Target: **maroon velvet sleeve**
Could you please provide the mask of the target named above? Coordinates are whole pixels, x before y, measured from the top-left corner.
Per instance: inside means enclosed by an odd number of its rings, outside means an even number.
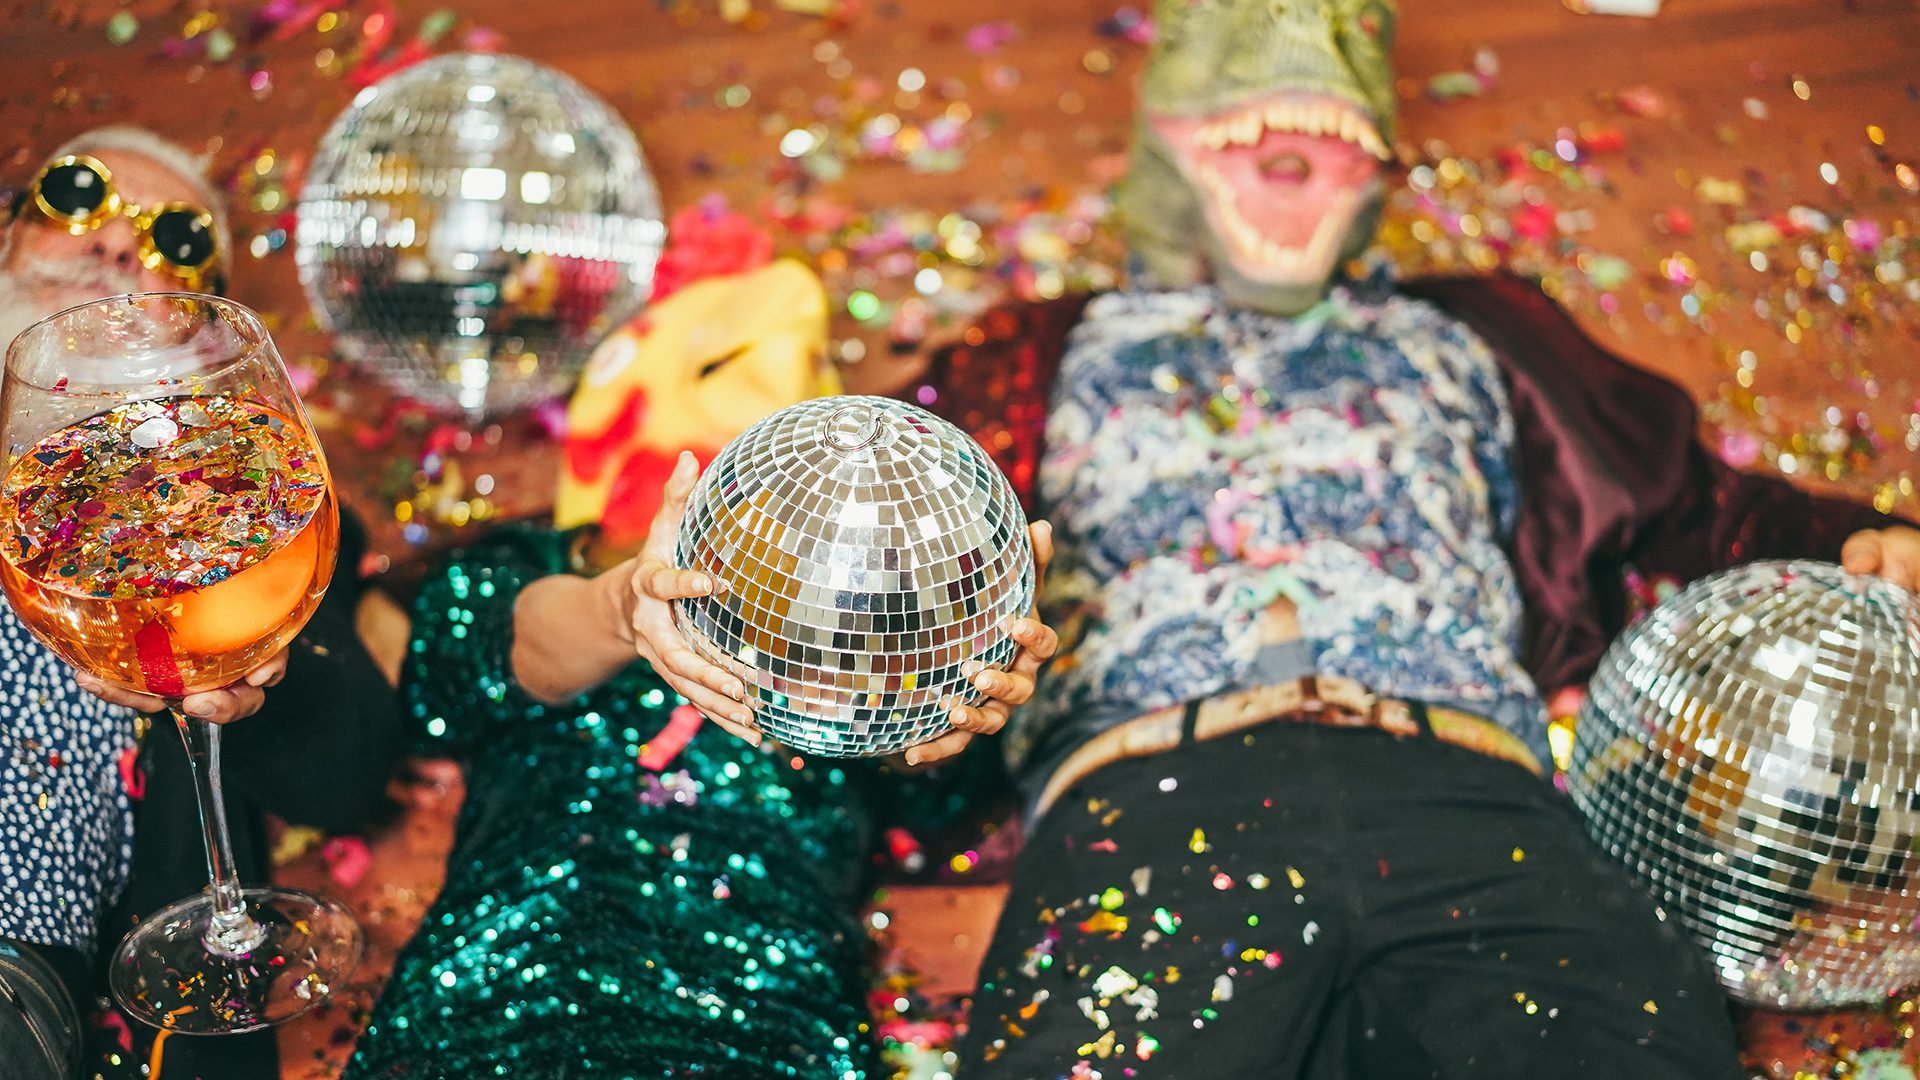
[[[1088,299],[1080,294],[1038,303],[1011,303],[992,309],[957,342],[934,351],[920,403],[979,440],[1010,479],[1027,512],[1033,514],[1038,464],[1043,451],[1047,406],[1068,333],[1077,324]]]
[[[1860,529],[1901,523],[1858,502],[1804,492],[1781,478],[1734,471],[1698,441],[1698,410],[1685,390],[1662,378],[1633,366],[1595,344],[1536,284],[1511,277],[1427,279],[1409,285],[1407,292],[1432,300],[1472,326],[1499,355],[1507,376],[1517,431],[1515,458],[1520,486],[1520,516],[1511,552],[1529,614],[1524,659],[1544,690],[1584,682],[1626,619],[1623,571],[1630,564],[1647,574],[1690,580],[1732,565],[1760,558],[1801,557],[1837,560],[1844,539]]]

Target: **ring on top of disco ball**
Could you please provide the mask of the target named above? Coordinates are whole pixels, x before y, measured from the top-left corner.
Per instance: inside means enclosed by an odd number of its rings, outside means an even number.
[[[882,433],[880,415],[870,404],[856,400],[838,407],[829,414],[823,428],[823,438],[834,449],[848,453],[864,449],[877,441]]]
[[[1743,1002],[1786,1009],[1866,1004],[1920,981],[1920,608],[1912,595],[1881,579],[1851,575],[1828,563],[1764,561],[1705,578],[1663,603],[1617,641],[1603,659],[1575,731],[1568,787],[1594,839],[1678,915],[1683,926],[1707,950],[1723,985]]]
[[[675,622],[697,653],[740,678],[753,694],[757,725],[766,736],[797,750],[831,757],[891,754],[949,731],[947,701],[980,702],[968,672],[1009,666],[1018,651],[1007,624],[1033,607],[1034,567],[1026,520],[1011,486],[984,449],[958,428],[915,406],[887,398],[842,396],[811,400],[773,413],[730,442],[710,464],[690,497],[674,556],[679,567],[703,571],[717,583],[711,595],[675,601]]]
[[[519,409],[561,394],[602,338],[646,299],[664,237],[658,192],[633,132],[610,106],[563,73],[516,56],[452,53],[413,65],[361,91],[321,138],[298,204],[295,257],[312,308],[347,360],[417,401],[477,418]]]

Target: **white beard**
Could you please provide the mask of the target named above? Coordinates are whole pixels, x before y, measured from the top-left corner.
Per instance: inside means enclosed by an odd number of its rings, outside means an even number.
[[[50,261],[22,254],[16,256],[0,273],[0,352],[10,345],[16,336],[37,322],[70,307],[118,294],[139,291],[140,283],[137,275],[87,259]]]

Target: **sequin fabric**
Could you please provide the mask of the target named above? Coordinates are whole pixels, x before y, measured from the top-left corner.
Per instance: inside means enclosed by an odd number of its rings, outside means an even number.
[[[0,882],[7,894],[0,906],[0,936],[36,943],[92,949],[101,910],[124,886],[132,854],[132,809],[128,790],[135,739],[134,714],[81,691],[68,667],[31,636],[10,607],[0,602]]]
[[[1071,337],[1056,386],[1040,471],[1041,511],[1058,529],[1060,557],[1050,575],[1044,609],[1063,633],[1062,656],[1041,681],[1033,706],[1016,715],[1009,750],[1035,775],[1099,729],[1155,709],[1221,691],[1305,674],[1265,670],[1281,635],[1265,611],[1282,599],[1295,604],[1308,667],[1354,679],[1389,695],[1459,706],[1497,719],[1546,758],[1544,709],[1517,655],[1522,606],[1515,575],[1500,545],[1514,521],[1516,486],[1508,455],[1514,430],[1495,356],[1471,331],[1431,306],[1371,285],[1355,285],[1294,320],[1230,309],[1212,289],[1118,291],[1094,299]]]
[[[468,759],[468,786],[443,891],[396,966],[345,1076],[352,1080],[728,1077],[857,1080],[873,1075],[862,995],[864,937],[850,917],[864,849],[856,786],[842,770],[751,747],[706,723],[660,772],[639,761],[673,717],[676,697],[642,662],[569,705],[544,708],[513,685],[509,660],[514,602],[524,584],[567,568],[565,535],[512,529],[455,561],[429,580],[418,601],[403,690],[430,752]]]

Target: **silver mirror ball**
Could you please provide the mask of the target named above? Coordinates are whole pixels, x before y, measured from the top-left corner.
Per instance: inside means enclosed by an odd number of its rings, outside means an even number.
[[[968,676],[974,663],[1005,668],[1018,651],[1007,624],[1033,607],[1034,565],[1024,514],[1008,482],[983,448],[961,430],[919,408],[886,398],[841,396],[806,401],[768,416],[729,443],[705,471],[691,496],[677,545],[676,563],[712,575],[718,586],[709,596],[676,602],[676,620],[696,651],[740,677],[756,699],[757,722],[765,735],[796,750],[827,756],[870,756],[899,751],[949,731],[945,701],[979,702]]]
[[[311,305],[347,360],[370,370],[409,398],[475,419],[523,408],[563,392],[601,338],[646,299],[664,236],[659,196],[633,133],[610,107],[565,75],[519,57],[457,53],[418,63],[362,91],[322,138],[299,202],[295,258]]]
[[[1913,596],[1880,579],[1850,575],[1828,563],[1763,561],[1703,579],[1663,603],[1617,641],[1603,659],[1577,727],[1568,783],[1593,837],[1646,884],[1706,949],[1727,990],[1746,1003],[1783,1008],[1831,1007],[1871,1002],[1920,982],[1920,852],[1920,610]]]

